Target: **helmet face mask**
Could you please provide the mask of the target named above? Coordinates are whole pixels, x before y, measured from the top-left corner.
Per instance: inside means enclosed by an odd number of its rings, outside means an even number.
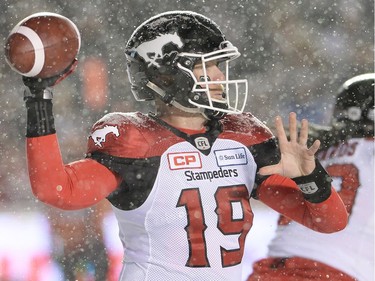
[[[134,97],[139,101],[154,100],[156,95],[164,102],[189,113],[202,113],[207,119],[220,118],[229,113],[242,113],[246,104],[248,87],[246,79],[231,79],[229,63],[241,55],[238,51],[224,36],[216,24],[209,19],[197,13],[184,11],[174,11],[161,14],[146,21],[137,28],[129,40],[126,47],[126,54],[128,61],[128,74]],[[212,81],[207,73],[207,65],[214,63],[222,67],[225,79],[221,81]],[[223,88],[223,95],[219,98],[211,98],[211,88]],[[203,75],[197,79],[194,74],[194,67],[197,63],[202,64]]]
[[[202,65],[203,75],[197,79],[190,68],[185,67],[179,63],[178,66],[181,70],[187,73],[193,80],[194,84],[188,96],[187,102],[191,105],[185,104],[183,106],[201,108],[206,110],[219,111],[225,113],[239,113],[243,112],[247,98],[248,85],[246,79],[232,79],[229,77],[230,67],[229,68],[230,62],[240,56],[240,54],[237,49],[228,41],[225,41],[220,45],[225,47],[222,49],[205,54],[199,54],[183,53],[179,54],[180,57],[189,58],[195,58],[196,62]],[[213,82],[207,72],[208,65],[212,64],[217,64],[226,79],[222,80],[215,80]],[[221,98],[214,98],[211,93],[213,88],[217,90],[219,87],[223,92]]]

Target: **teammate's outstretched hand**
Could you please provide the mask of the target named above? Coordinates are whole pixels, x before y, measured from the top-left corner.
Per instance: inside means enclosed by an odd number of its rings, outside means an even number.
[[[298,134],[296,113],[292,112],[289,115],[289,133],[290,139],[288,139],[283,126],[282,118],[278,115],[275,119],[275,124],[281,155],[281,159],[279,164],[262,167],[258,172],[263,175],[279,174],[286,177],[293,178],[308,175],[315,169],[315,154],[318,150],[320,146],[320,140],[315,140],[310,148],[307,147],[308,133],[308,122],[305,118],[301,122],[301,126],[299,134]]]

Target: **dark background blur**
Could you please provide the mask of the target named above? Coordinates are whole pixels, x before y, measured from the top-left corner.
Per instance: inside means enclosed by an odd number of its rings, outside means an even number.
[[[216,22],[234,45],[238,47],[243,56],[237,60],[235,70],[240,78],[247,78],[249,82],[249,97],[246,110],[253,113],[264,122],[269,123],[278,113],[285,117],[291,110],[296,111],[299,116],[324,125],[328,124],[336,91],[345,80],[355,75],[374,71],[374,2],[369,0],[312,0],[308,1],[264,0],[169,1],[141,0],[113,1],[109,0],[77,1],[47,0],[1,0],[0,5],[0,42],[3,46],[9,32],[20,20],[33,13],[43,11],[59,13],[74,21],[81,32],[82,44],[78,59],[80,63],[75,73],[55,88],[54,109],[57,129],[64,160],[68,162],[84,157],[87,135],[92,123],[109,111],[149,111],[148,104],[136,104],[130,91],[125,69],[124,46],[135,27],[151,16],[169,10],[191,10],[204,14]],[[21,78],[6,63],[2,52],[0,68],[0,212],[22,212],[37,211],[44,207],[31,194],[27,176],[24,141],[26,123]],[[99,58],[105,65],[103,74],[108,80],[103,105],[96,107],[89,103],[83,93],[82,63],[93,58]]]

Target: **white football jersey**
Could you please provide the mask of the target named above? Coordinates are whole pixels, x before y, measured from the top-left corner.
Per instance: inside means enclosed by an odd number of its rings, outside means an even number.
[[[180,142],[173,145],[161,155],[160,165],[157,176],[151,191],[145,202],[139,207],[133,210],[123,210],[113,207],[116,216],[119,222],[120,236],[124,246],[124,267],[121,274],[120,280],[184,280],[188,281],[195,280],[203,281],[224,280],[240,280],[242,271],[241,262],[244,247],[243,220],[248,221],[250,230],[252,219],[252,213],[249,201],[244,199],[244,194],[252,192],[248,188],[254,185],[256,166],[252,156],[247,148],[236,141],[224,139],[218,139],[214,142],[210,155],[204,155],[188,142]],[[231,209],[230,216],[221,210]]]
[[[141,113],[114,113],[107,115],[95,124],[89,139],[89,155],[121,176],[122,181],[118,188],[107,197],[113,206],[114,213],[118,221],[121,241],[124,247],[124,264],[119,280],[144,281],[186,280],[209,281],[242,280],[242,261],[246,235],[252,227],[253,213],[250,204],[250,197],[255,183],[257,166],[253,152],[264,161],[269,161],[263,154],[264,150],[273,156],[276,148],[272,142],[272,134],[260,121],[248,114],[230,115],[211,127],[206,132],[188,135]]]
[[[356,138],[339,145],[333,146],[318,155],[322,164],[333,179],[333,186],[337,188],[350,214],[348,226],[342,231],[331,234],[324,234],[313,231],[294,222],[278,226],[275,237],[269,245],[269,257],[286,257],[297,256],[319,261],[342,271],[361,281],[374,281],[374,174],[374,139],[362,139]]]

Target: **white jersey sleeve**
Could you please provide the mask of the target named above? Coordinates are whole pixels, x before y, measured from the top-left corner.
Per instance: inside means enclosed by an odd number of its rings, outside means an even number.
[[[276,257],[285,257],[298,256],[322,262],[340,270],[362,281],[374,281],[374,158],[374,141],[367,139],[352,139],[344,143],[332,147],[318,155],[322,164],[333,179],[333,185],[338,191],[346,206],[349,213],[349,223],[345,229],[333,234],[320,234],[293,222],[278,226],[275,237],[269,245],[269,256]]]

